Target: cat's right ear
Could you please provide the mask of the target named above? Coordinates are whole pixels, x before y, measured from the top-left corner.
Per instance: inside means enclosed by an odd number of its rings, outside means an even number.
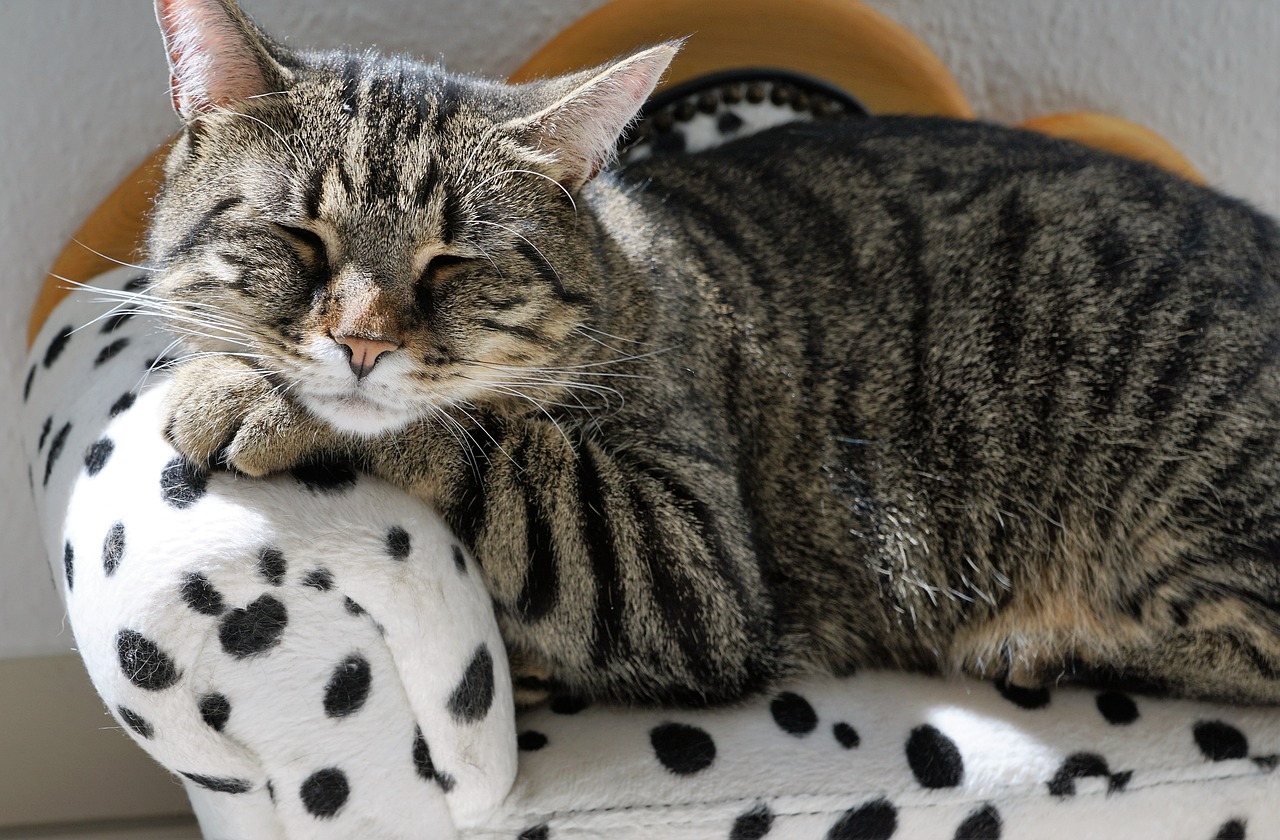
[[[170,68],[173,107],[180,117],[189,122],[223,105],[280,90],[286,85],[289,75],[271,56],[261,32],[240,10],[233,0],[155,0],[156,15],[164,40]]]

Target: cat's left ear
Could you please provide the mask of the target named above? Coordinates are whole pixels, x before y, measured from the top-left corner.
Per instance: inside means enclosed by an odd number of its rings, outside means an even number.
[[[586,183],[613,160],[619,138],[657,84],[681,46],[681,42],[668,42],[645,49],[605,66],[550,83],[560,94],[553,103],[528,116],[509,121],[506,126],[522,142],[551,159],[558,180],[568,189],[574,190]]]

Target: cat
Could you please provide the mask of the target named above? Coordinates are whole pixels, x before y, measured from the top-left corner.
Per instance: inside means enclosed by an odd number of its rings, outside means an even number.
[[[1272,221],[1240,202],[1146,165],[1026,132],[974,122],[900,117],[789,124],[706,151],[610,168],[617,141],[680,47],[662,43],[594,69],[520,86],[455,75],[405,57],[291,50],[266,36],[231,0],[156,0],[184,129],[169,158],[147,245],[156,274],[147,294],[189,344],[167,396],[165,435],[190,459],[259,476],[319,458],[346,458],[439,509],[481,564],[520,688],[640,704],[733,703],[797,674],[879,668],[980,675],[1025,688],[1076,677],[1193,697],[1262,704],[1280,701],[1280,234]]]

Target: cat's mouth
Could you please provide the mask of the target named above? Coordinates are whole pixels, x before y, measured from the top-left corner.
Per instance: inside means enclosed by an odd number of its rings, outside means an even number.
[[[416,417],[416,413],[401,404],[391,404],[375,398],[363,390],[351,389],[346,391],[334,393],[303,392],[299,394],[299,398],[306,408],[319,418],[340,431],[360,436],[372,436],[400,429]]]

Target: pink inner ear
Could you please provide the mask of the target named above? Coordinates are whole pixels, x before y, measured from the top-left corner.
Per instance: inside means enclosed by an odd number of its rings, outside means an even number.
[[[175,110],[186,119],[210,110],[215,106],[269,92],[261,62],[261,54],[242,21],[236,19],[219,0],[157,0],[156,9],[170,62],[172,93]]]

